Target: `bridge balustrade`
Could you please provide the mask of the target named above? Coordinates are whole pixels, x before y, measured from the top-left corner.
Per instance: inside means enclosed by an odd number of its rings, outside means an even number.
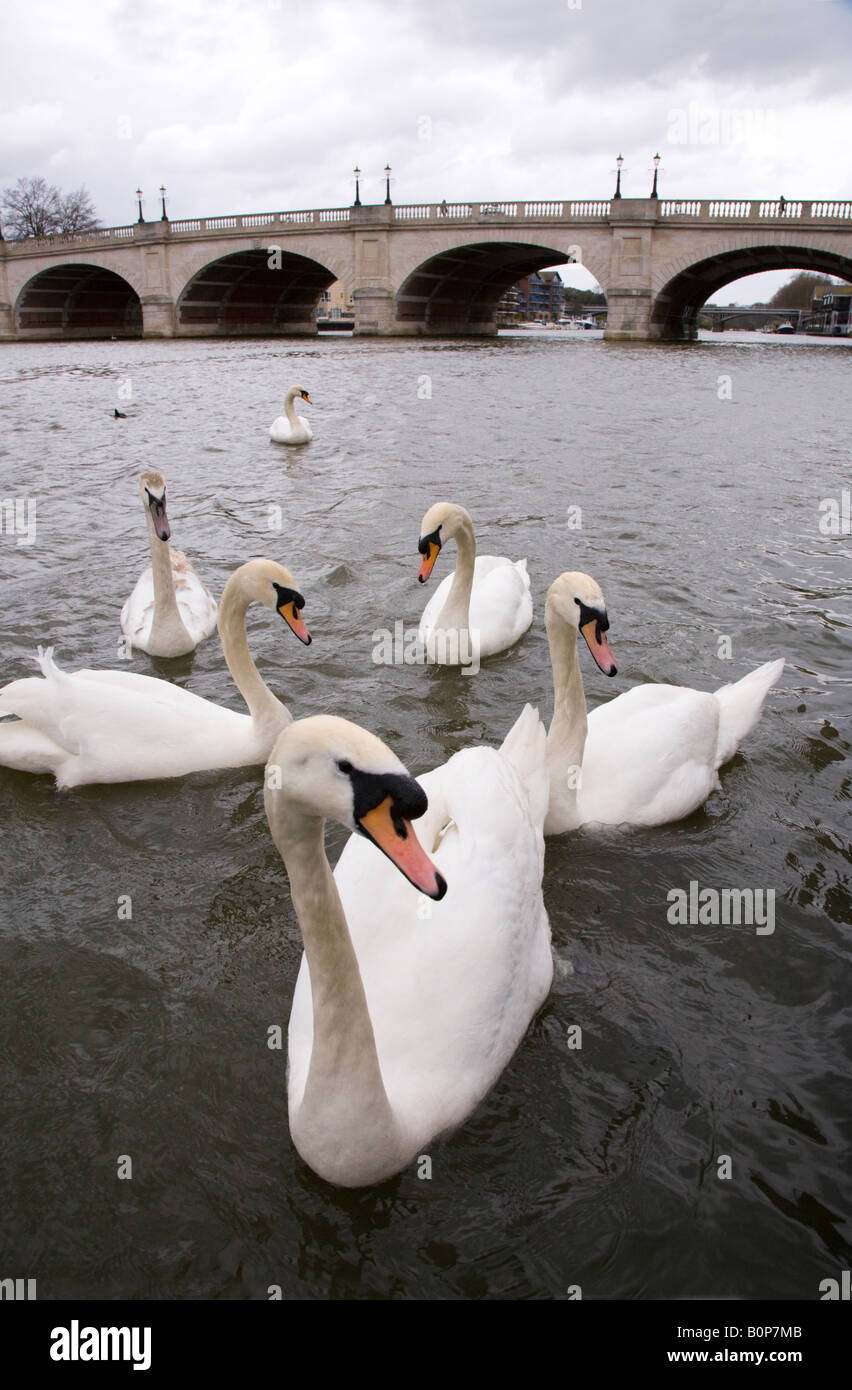
[[[658,199],[656,210],[660,219],[689,218],[735,222],[772,220],[793,221],[852,221],[852,200],[784,201],[778,200],[736,200]],[[515,219],[569,221],[609,220],[611,212],[610,200],[491,202],[436,204],[403,204],[388,209],[395,223],[433,222],[446,220],[476,220],[493,216]],[[168,236],[180,236],[265,227],[348,225],[352,219],[350,207],[174,220],[163,225]],[[59,234],[2,243],[5,255],[29,254],[44,247],[77,246],[150,236],[153,229],[162,224],[156,222],[137,223],[78,234]]]
[[[835,219],[847,219],[852,218],[852,201],[844,201],[842,202],[812,202],[811,207],[813,217],[823,217]]]

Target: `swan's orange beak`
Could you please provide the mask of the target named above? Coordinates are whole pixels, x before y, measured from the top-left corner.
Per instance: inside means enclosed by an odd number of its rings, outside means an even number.
[[[312,403],[310,396],[304,391],[300,397],[308,403]]]
[[[311,636],[293,600],[280,605],[277,610],[294,633],[305,645],[310,645],[312,640]]]
[[[439,546],[433,542],[429,542],[427,550],[422,561],[418,575],[419,582],[424,583],[428,580],[430,576],[440,550]]]
[[[359,818],[358,824],[363,832],[396,866],[408,881],[421,892],[433,899],[440,900],[448,890],[446,882],[425,853],[416,836],[411,822],[393,813],[393,799],[388,795],[379,805]]]
[[[615,676],[617,672],[617,667],[614,656],[608,644],[605,633],[596,620],[592,620],[583,625],[580,630],[598,667],[606,676]]]

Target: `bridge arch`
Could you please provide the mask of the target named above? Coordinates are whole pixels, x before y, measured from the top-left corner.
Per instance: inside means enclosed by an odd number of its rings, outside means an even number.
[[[693,338],[697,335],[697,319],[699,311],[709,298],[728,283],[752,274],[775,270],[804,270],[824,273],[852,282],[852,257],[817,245],[799,245],[777,242],[770,244],[743,244],[720,250],[699,260],[684,257],[682,267],[666,267],[667,273],[656,292],[651,313],[652,337],[677,340]]]
[[[478,334],[496,332],[496,310],[503,293],[525,276],[546,267],[584,262],[580,245],[546,245],[523,241],[488,239],[451,245],[423,260],[406,274],[396,294],[394,308],[394,331],[435,335],[458,334]]]
[[[176,328],[183,335],[299,334],[316,332],[315,312],[322,292],[338,278],[336,272],[314,258],[271,245],[264,249],[250,248],[228,254],[207,262],[187,280],[176,301]]]
[[[15,306],[15,325],[20,336],[95,338],[107,336],[129,338],[143,336],[142,304],[136,289],[124,276],[97,264],[72,262],[49,267],[36,273],[21,287]]]

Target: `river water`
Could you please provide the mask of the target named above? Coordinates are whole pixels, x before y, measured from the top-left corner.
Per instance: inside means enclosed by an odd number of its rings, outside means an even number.
[[[51,780],[0,769],[4,883],[0,909],[0,1276],[37,1278],[39,1298],[263,1299],[276,1284],[285,1298],[560,1299],[579,1286],[585,1299],[817,1298],[819,1282],[849,1265],[850,936],[849,861],[850,516],[851,342],[712,335],[695,345],[607,345],[596,334],[518,333],[490,341],[131,342],[5,345],[0,351],[0,496],[38,502],[34,544],[0,533],[0,677],[30,674],[35,646],[50,642],[63,665],[118,666],[118,612],[147,557],[136,474],[154,466],[167,475],[172,537],[218,596],[233,567],[260,552],[287,563],[305,595],[313,645],[304,650],[269,612],[251,610],[248,635],[263,675],[297,715],[330,710],[371,727],[418,773],[474,741],[500,742],[525,700],[552,709],[543,606],[547,586],[565,568],[591,571],[607,597],[618,677],[608,682],[583,658],[589,706],[643,681],[672,681],[710,690],[779,655],[789,664],[761,719],[704,809],[674,827],[580,833],[549,841],[544,882],[557,968],[552,994],[500,1082],[466,1125],[431,1151],[431,1179],[410,1171],[375,1191],[331,1190],[295,1154],[288,1135],[283,1052],[267,1047],[270,1026],[286,1024],[302,946],[284,871],[267,830],[258,768],[55,794]],[[441,497],[462,501],[474,518],[481,552],[528,557],[536,611],[529,634],[470,680],[450,671],[373,664],[374,632],[416,622],[428,594],[454,561],[452,545],[440,557],[430,591],[417,585],[419,519]],[[775,930],[670,924],[668,890],[700,886],[775,890]],[[240,704],[215,639],[174,663],[136,655],[129,669],[163,676],[237,709]],[[268,443],[267,428],[293,381],[310,391],[314,443],[292,451]],[[336,827],[327,836],[332,859],[345,839]]]

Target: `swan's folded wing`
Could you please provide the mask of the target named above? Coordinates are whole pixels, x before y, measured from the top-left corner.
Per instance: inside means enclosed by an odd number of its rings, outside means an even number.
[[[715,760],[719,721],[719,706],[715,696],[708,693],[670,685],[641,685],[590,712],[581,775],[580,800],[583,823],[655,825],[682,818],[700,806],[717,784]]]
[[[478,630],[481,636],[481,654],[485,656],[504,650],[515,643],[532,624],[533,608],[528,575],[509,560],[502,557],[483,556],[477,559],[477,568],[469,608],[469,624],[471,632]]]
[[[132,640],[141,638],[150,633],[154,609],[153,571],[150,564],[140,575],[135,586],[122,608],[120,616],[120,626],[123,633]]]
[[[202,582],[190,560],[181,551],[171,550],[172,571],[176,598],[181,617],[192,638],[197,641],[211,634],[216,626],[218,608],[213,596]]]

